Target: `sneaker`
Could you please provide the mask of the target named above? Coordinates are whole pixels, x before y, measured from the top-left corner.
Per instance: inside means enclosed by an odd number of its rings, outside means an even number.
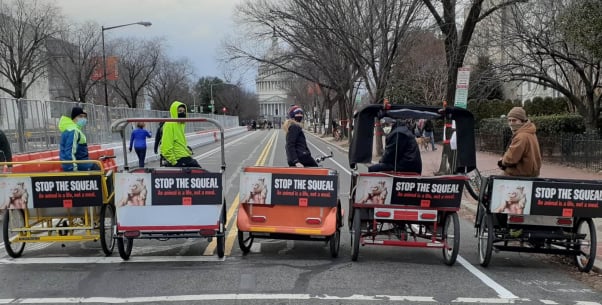
[[[509,233],[511,237],[516,238],[520,237],[522,235],[523,231],[522,229],[510,229]]]
[[[436,151],[437,149],[438,148],[433,148],[432,151]]]

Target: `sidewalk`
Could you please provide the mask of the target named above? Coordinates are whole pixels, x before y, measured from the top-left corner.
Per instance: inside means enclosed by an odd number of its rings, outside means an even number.
[[[602,180],[602,174],[598,174],[581,169],[558,164],[545,162],[544,158],[542,167],[540,177],[558,177],[570,179]],[[490,175],[501,174],[501,172],[497,167],[497,162],[500,157],[499,155],[485,152],[476,152],[476,159],[477,167],[483,175]],[[437,151],[422,151],[423,173],[425,176],[431,175],[439,169],[442,148],[441,145],[437,145]],[[602,219],[594,219],[594,223],[596,227],[597,243],[597,247],[596,258],[593,270],[598,273],[602,273]],[[326,137],[322,138],[320,135],[311,133],[315,136],[344,151],[348,151],[348,147],[347,140],[336,142],[333,137]],[[463,196],[462,207],[473,214],[472,215],[476,214],[477,203],[471,196]]]

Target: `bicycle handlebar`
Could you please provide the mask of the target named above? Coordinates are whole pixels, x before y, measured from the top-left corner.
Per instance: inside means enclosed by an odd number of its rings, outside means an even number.
[[[325,160],[325,159],[332,158],[333,156],[333,152],[331,151],[329,155],[327,155],[321,156],[316,158],[315,160],[318,164]]]

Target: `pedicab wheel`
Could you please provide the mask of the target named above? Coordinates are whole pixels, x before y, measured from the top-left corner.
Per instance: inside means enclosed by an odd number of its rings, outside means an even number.
[[[254,237],[250,234],[252,233],[248,232],[238,231],[238,243],[241,250],[245,255],[249,253],[254,240]]]
[[[340,246],[340,228],[342,225],[342,216],[341,214],[340,201],[337,206],[336,214],[336,229],[334,234],[329,238],[329,242],[331,257],[335,258],[338,257]]]
[[[576,229],[576,234],[585,234],[586,237],[583,239],[578,239],[576,247],[581,253],[575,256],[575,262],[580,272],[590,272],[593,266],[595,259],[596,255],[596,251],[597,239],[595,227],[593,222],[591,218],[585,218],[579,220]]]
[[[113,229],[116,224],[115,207],[111,204],[103,204],[101,208],[100,215],[100,229],[99,227],[100,235],[100,240],[101,246],[103,251],[106,256],[110,256],[113,252],[115,244],[115,240],[113,237]]]
[[[23,210],[19,209],[6,209],[3,216],[3,240],[6,251],[11,257],[16,258],[20,257],[22,254],[25,246],[25,242],[13,242],[12,240],[21,234],[17,231],[13,231],[16,229],[20,229],[25,227],[25,219]]]
[[[220,219],[220,229],[217,235],[217,243],[216,241],[217,254],[219,258],[223,258],[225,254],[225,247],[226,221],[225,217],[226,213],[226,203],[224,198],[222,212]]]
[[[338,257],[340,246],[340,230],[341,229],[337,228],[334,234],[329,237],[329,245],[331,257],[336,258]]]
[[[486,267],[490,262],[492,254],[493,240],[494,236],[493,219],[493,214],[484,214],[481,221],[479,233],[479,238],[477,246],[479,254],[479,261],[481,266]]]
[[[118,249],[120,256],[123,260],[128,260],[131,254],[133,246],[133,238],[120,237],[118,238],[117,239],[117,243]]]
[[[460,236],[459,221],[457,213],[453,212],[448,214],[446,216],[442,234],[443,234],[443,239],[445,246],[442,250],[445,264],[452,266],[455,262],[459,251],[460,241]]]
[[[359,253],[359,246],[361,234],[361,228],[360,209],[356,208],[354,212],[354,214],[352,223],[352,227],[353,231],[351,237],[351,257],[352,261],[357,261]]]

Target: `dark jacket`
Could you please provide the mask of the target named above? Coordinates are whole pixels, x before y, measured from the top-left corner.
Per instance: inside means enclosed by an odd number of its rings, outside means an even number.
[[[12,153],[11,149],[10,144],[6,136],[2,130],[0,130],[0,151],[2,151],[2,153],[0,153],[0,162],[11,162],[12,160]]]
[[[404,172],[413,172],[422,174],[422,162],[420,152],[414,134],[404,125],[397,125],[386,138],[386,144],[384,153],[379,162],[393,166],[395,166],[395,171]]]
[[[163,127],[165,122],[161,122],[160,124],[159,122],[159,126],[156,132],[154,148],[154,153],[157,154],[158,152],[159,144],[160,146],[163,131]]]
[[[307,167],[317,167],[318,165],[312,156],[310,151],[307,145],[306,140],[301,125],[297,123],[293,120],[289,119],[285,123],[283,127],[286,133],[286,147],[287,161],[289,166],[295,166],[296,163],[299,162]]]

